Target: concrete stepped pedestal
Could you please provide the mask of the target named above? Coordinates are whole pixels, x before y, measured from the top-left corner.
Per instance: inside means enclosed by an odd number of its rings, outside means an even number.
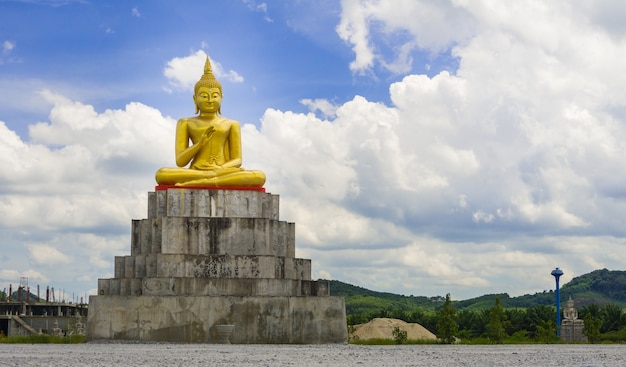
[[[131,253],[126,256],[115,256],[115,278],[98,280],[98,296],[90,296],[87,329],[88,340],[109,339],[179,342],[219,343],[223,341],[217,330],[217,325],[234,325],[230,339],[231,343],[340,343],[348,341],[344,298],[330,296],[328,282],[311,280],[311,260],[295,258],[295,224],[278,220],[278,196],[251,190],[218,190],[169,188],[162,190],[149,193],[148,219],[132,220]]]

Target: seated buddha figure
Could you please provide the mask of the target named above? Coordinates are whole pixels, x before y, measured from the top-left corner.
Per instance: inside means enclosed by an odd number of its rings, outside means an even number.
[[[247,170],[241,167],[242,161],[241,134],[239,122],[219,116],[221,112],[222,87],[213,74],[208,56],[207,56],[203,76],[195,85],[193,98],[195,103],[197,116],[179,119],[176,126],[175,153],[177,168],[162,168],[157,171],[155,176],[158,184],[167,185],[202,187],[233,187],[262,188],[266,180],[264,172]]]

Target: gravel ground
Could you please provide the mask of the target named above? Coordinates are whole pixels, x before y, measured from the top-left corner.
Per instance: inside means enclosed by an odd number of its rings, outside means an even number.
[[[36,344],[0,344],[0,366],[256,366],[377,366],[427,366],[431,367],[470,366],[488,367],[493,366],[568,367],[626,366],[626,345],[534,345],[458,346],[428,345],[379,346],[335,345],[226,345],[204,344],[158,344],[91,342],[86,344],[64,345]]]

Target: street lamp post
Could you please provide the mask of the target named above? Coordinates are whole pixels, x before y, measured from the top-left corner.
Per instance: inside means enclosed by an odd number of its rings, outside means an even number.
[[[560,295],[559,278],[563,275],[563,271],[557,267],[551,273],[552,276],[554,276],[556,283],[556,316],[557,332],[557,336],[561,337],[560,336],[561,319],[560,310]]]

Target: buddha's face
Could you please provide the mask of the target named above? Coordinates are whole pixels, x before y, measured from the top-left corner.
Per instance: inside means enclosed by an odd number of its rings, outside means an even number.
[[[194,101],[198,109],[202,113],[215,113],[219,112],[221,104],[222,95],[219,88],[200,87],[197,92],[194,96]]]

